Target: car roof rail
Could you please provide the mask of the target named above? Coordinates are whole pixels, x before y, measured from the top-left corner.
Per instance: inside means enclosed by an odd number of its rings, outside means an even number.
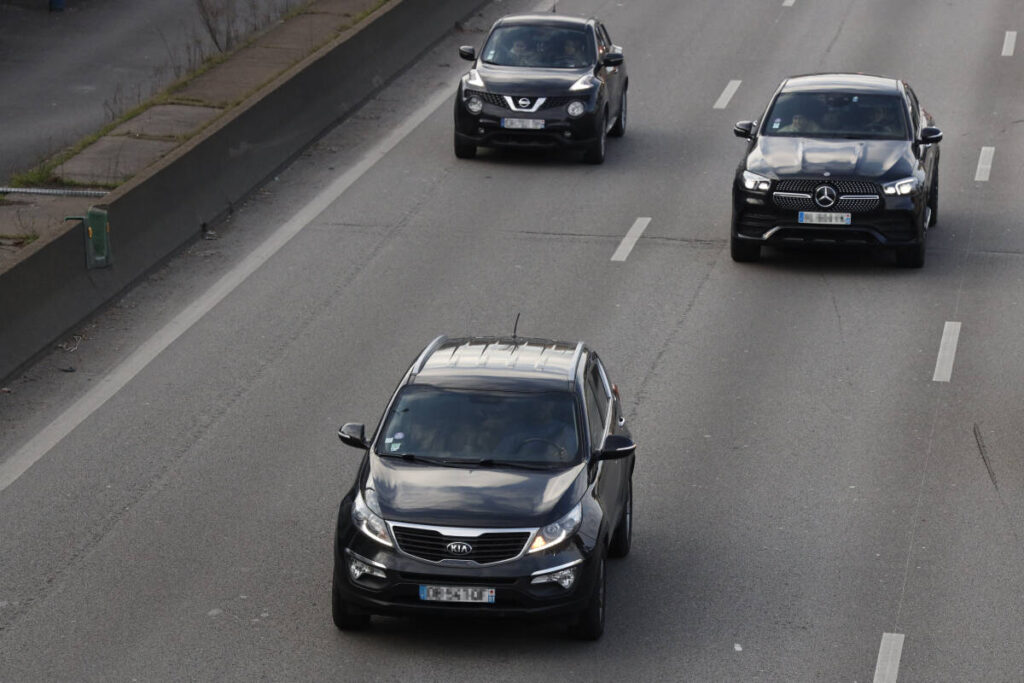
[[[575,351],[571,365],[571,378],[574,382],[577,378],[578,366],[584,350],[584,344],[581,340],[577,345]]]
[[[416,375],[422,371],[423,367],[427,360],[448,337],[445,335],[439,335],[422,351],[413,366],[411,373],[412,375]]]

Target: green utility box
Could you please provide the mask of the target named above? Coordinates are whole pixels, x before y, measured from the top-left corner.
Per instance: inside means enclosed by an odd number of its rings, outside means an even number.
[[[88,269],[107,267],[113,263],[110,239],[110,227],[107,214],[107,206],[100,205],[90,207],[86,216],[68,216],[64,220],[79,220],[83,222],[85,243],[86,265]]]

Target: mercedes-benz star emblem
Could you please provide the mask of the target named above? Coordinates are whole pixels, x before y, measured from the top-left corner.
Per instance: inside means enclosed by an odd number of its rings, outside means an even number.
[[[526,108],[530,106],[531,102],[530,98],[523,97],[518,100],[518,104],[520,108]]]
[[[830,208],[835,205],[837,198],[836,190],[830,186],[826,185],[820,185],[815,189],[814,196],[815,201],[821,208]]]
[[[465,542],[452,542],[447,544],[446,548],[449,554],[456,555],[469,555],[472,551],[472,546]]]

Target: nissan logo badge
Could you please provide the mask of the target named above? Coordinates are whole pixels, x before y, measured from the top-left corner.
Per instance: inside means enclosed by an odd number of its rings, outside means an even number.
[[[472,546],[465,542],[451,542],[446,547],[448,553],[454,555],[469,555],[472,551]]]
[[[523,97],[518,100],[518,104],[520,108],[526,108],[530,106],[531,102],[530,98]]]

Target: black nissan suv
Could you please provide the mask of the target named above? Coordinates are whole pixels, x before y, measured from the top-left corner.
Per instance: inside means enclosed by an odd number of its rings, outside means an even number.
[[[342,630],[366,627],[371,614],[396,615],[432,614],[483,617],[536,617],[565,619],[583,639],[597,639],[604,629],[606,557],[622,557],[630,551],[632,524],[632,477],[636,448],[626,428],[616,385],[610,383],[600,358],[585,344],[516,337],[438,338],[426,347],[405,374],[375,431],[367,435],[363,424],[348,423],[338,431],[341,441],[364,452],[358,475],[340,504],[335,541],[332,608],[335,625]]]
[[[454,152],[458,158],[473,158],[478,147],[563,148],[583,149],[585,161],[597,164],[604,162],[607,135],[622,136],[626,130],[628,80],[622,49],[612,43],[606,28],[599,20],[548,14],[504,16],[493,25],[478,56],[474,46],[459,47],[460,57],[475,63],[460,81],[454,104]]]
[[[926,230],[937,222],[939,149],[942,134],[907,83],[891,78],[859,74],[830,73],[790,77],[781,83],[760,121],[741,121],[734,126],[734,134],[750,141],[735,175],[730,253],[735,261],[757,261],[763,245],[795,243],[862,244],[893,249],[900,265],[920,268],[924,263]]]

